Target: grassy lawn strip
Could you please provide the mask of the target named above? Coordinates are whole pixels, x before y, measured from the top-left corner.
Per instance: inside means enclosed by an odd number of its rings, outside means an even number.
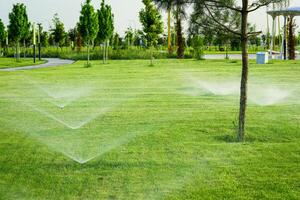
[[[13,58],[0,58],[0,69],[12,68],[26,66],[30,66],[42,64],[46,62],[45,60],[39,61],[37,58],[36,63],[33,63],[33,59],[31,58],[22,58],[21,57],[20,62],[18,62]]]
[[[228,199],[232,200],[249,199],[299,199],[300,161],[300,91],[300,61],[276,61],[267,65],[256,65],[254,60],[250,62],[249,99],[247,118],[247,135],[245,143],[234,143],[239,101],[238,94],[230,93],[240,81],[241,65],[240,61],[209,60],[205,61],[179,60],[155,60],[155,66],[149,67],[149,60],[113,61],[103,65],[101,61],[92,61],[93,67],[84,69],[84,61],[79,61],[67,67],[51,68],[6,73],[0,71],[0,196],[4,199],[125,199],[131,200],[186,199]],[[266,98],[274,98],[280,93],[289,93],[286,99],[274,103]],[[264,99],[258,95],[268,95]],[[8,65],[14,65],[7,60]],[[210,85],[202,83],[216,83]]]

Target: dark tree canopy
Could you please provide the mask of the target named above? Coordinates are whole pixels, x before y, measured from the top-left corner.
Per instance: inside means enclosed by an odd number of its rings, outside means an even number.
[[[6,37],[6,33],[5,26],[1,19],[0,20],[0,46],[1,44],[5,39]]]
[[[217,45],[221,46],[222,45],[231,44],[231,48],[238,50],[240,45],[239,36],[227,31],[226,29],[221,27],[213,21],[210,17],[206,12],[204,4],[194,4],[194,9],[191,15],[189,25],[189,35],[193,36],[202,35],[204,39],[204,43],[210,45]],[[240,13],[224,8],[219,8],[216,14],[216,18],[223,24],[228,25],[231,29],[236,31],[240,31],[241,27],[241,17]]]
[[[61,22],[58,16],[58,14],[55,14],[52,21],[53,25],[53,27],[51,29],[51,34],[54,40],[55,44],[55,45],[59,46],[63,46],[64,45],[65,39],[66,34],[63,22]]]

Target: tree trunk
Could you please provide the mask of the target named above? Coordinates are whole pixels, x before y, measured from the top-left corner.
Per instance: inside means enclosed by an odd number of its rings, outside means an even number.
[[[154,60],[153,55],[153,47],[151,44],[150,51],[150,57],[151,55],[150,60],[150,66],[153,66],[153,58]]]
[[[23,42],[24,50],[24,58],[26,58],[26,42],[24,38]]]
[[[171,9],[168,9],[168,50],[169,54],[172,54],[171,38]]]
[[[182,27],[180,13],[180,6],[177,6],[176,21],[177,38],[177,43],[178,47],[177,52],[177,57],[181,59],[184,58],[184,44],[182,31]]]
[[[245,137],[245,124],[246,116],[247,98],[247,94],[248,74],[248,43],[247,27],[248,19],[248,14],[247,10],[248,4],[248,0],[243,0],[242,24],[241,31],[242,36],[241,36],[242,56],[242,72],[240,90],[240,103],[239,120],[238,135],[237,137],[239,142],[244,141]]]
[[[16,55],[16,60],[19,61],[20,61],[20,43],[18,40],[17,44]]]
[[[107,64],[109,50],[109,40],[107,40],[107,41],[106,45],[107,43],[106,50],[106,57],[105,60]]]
[[[283,44],[283,48],[284,60],[286,60],[287,56],[287,50],[286,45],[287,47],[287,41],[286,43],[287,39],[286,41],[287,35],[287,23],[286,25],[287,20],[285,16],[284,19],[284,33]]]
[[[88,51],[87,60],[87,64],[89,65],[90,58],[89,51],[89,42],[88,40],[87,47],[87,53]]]
[[[105,42],[103,42],[102,50],[103,56],[103,64],[105,64],[105,56],[106,58],[105,54],[106,50],[105,49]]]
[[[293,17],[289,17],[288,24],[288,46],[289,60],[295,60],[296,57],[295,52],[295,45],[294,28]]]

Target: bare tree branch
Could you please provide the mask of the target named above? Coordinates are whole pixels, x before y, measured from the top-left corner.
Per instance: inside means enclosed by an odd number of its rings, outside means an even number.
[[[256,36],[262,33],[262,31],[258,31],[256,32],[248,32],[247,35],[250,36]]]
[[[221,3],[220,1],[216,0],[211,0],[208,2],[214,3],[213,7],[214,6],[220,8],[225,8],[236,11],[237,12],[242,12],[241,8],[227,5],[228,4]]]
[[[252,3],[248,8],[248,13],[251,12],[255,11],[262,7],[266,6],[272,3],[278,3],[284,1],[282,0],[266,0],[262,2],[258,1]]]
[[[230,28],[223,24],[218,21],[214,16],[209,8],[206,4],[205,2],[204,5],[210,16],[213,21],[222,27],[226,30],[234,34],[241,36],[241,33],[235,31],[230,29]]]

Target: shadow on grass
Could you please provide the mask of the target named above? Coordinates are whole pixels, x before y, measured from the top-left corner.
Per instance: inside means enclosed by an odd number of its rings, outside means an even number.
[[[249,135],[245,137],[245,141],[243,142],[239,142],[236,135],[234,134],[225,134],[227,135],[223,135],[215,136],[215,139],[220,142],[231,143],[250,143],[259,142],[263,142],[267,141],[261,138],[257,138],[252,136],[249,136]]]

